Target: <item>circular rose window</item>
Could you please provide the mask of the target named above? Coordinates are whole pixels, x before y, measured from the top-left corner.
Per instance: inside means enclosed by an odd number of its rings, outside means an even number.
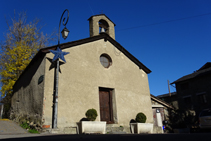
[[[111,66],[112,62],[112,61],[109,55],[105,54],[102,54],[100,57],[100,61],[103,67],[108,68]]]

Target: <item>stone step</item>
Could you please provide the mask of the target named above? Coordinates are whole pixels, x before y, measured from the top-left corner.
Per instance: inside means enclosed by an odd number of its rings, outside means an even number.
[[[128,134],[125,132],[109,132],[106,134]]]
[[[107,124],[106,126],[106,130],[107,134],[126,134],[125,130],[124,132],[124,127],[119,125],[111,124]]]
[[[60,134],[64,132],[61,132],[61,130],[59,128],[55,129],[50,128],[48,129],[43,129],[42,133],[47,134],[47,133],[54,134]]]

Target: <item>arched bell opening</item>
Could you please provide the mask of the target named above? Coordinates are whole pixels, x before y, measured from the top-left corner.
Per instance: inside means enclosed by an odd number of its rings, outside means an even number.
[[[104,32],[108,34],[109,32],[109,26],[107,22],[105,20],[101,19],[100,21],[99,19],[99,33],[100,33]]]

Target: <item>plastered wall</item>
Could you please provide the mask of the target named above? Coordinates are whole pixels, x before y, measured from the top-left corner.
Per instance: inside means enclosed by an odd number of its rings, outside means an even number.
[[[85,117],[85,112],[91,108],[95,108],[98,113],[97,121],[100,121],[99,92],[99,87],[109,88],[113,88],[116,104],[116,120],[119,125],[128,126],[131,119],[135,119],[135,117],[138,112],[144,112],[147,116],[147,122],[153,123],[150,95],[147,74],[117,49],[108,41],[106,42],[102,39],[96,41],[65,49],[63,51],[71,53],[65,56],[66,63],[60,66],[61,72],[59,75],[58,112],[58,127],[61,128],[73,125],[81,119]],[[45,78],[44,103],[45,107],[43,116],[46,125],[51,125],[52,121],[52,111],[53,91],[54,73],[54,69],[49,70],[51,63],[46,59]],[[108,54],[112,60],[112,65],[108,68],[103,67],[100,62],[100,55],[104,53]],[[55,56],[51,53],[49,53],[45,56],[52,59]]]

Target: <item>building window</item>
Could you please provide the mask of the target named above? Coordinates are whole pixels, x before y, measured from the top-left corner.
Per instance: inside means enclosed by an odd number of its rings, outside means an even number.
[[[112,62],[112,61],[109,55],[105,54],[102,54],[100,57],[100,61],[103,67],[108,68],[111,66]]]
[[[185,105],[184,106],[189,109],[193,109],[192,101],[191,100],[191,96],[185,96],[187,97],[183,97],[184,103]]]
[[[189,83],[187,82],[183,83],[179,86],[181,86],[181,90],[185,90],[189,89]]]
[[[205,94],[199,94],[201,95],[197,95],[198,102],[201,104],[203,104],[207,103],[206,96]]]
[[[188,97],[183,97],[184,101],[184,103],[188,106],[192,105],[191,104],[191,96],[186,96]]]

